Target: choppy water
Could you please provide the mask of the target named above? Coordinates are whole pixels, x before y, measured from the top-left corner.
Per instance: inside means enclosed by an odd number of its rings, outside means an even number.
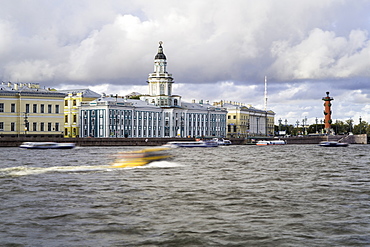
[[[346,148],[325,148],[314,145],[286,145],[282,146],[235,146],[212,148],[173,149],[174,157],[171,161],[155,162],[145,167],[126,169],[114,169],[107,167],[116,152],[134,148],[122,147],[89,147],[70,150],[26,150],[15,148],[0,148],[0,181],[0,245],[5,246],[370,246],[370,158],[368,145],[352,145]]]

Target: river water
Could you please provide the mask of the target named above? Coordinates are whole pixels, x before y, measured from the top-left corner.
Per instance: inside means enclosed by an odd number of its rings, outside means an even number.
[[[247,146],[208,148],[172,149],[173,160],[154,162],[146,166],[134,168],[110,168],[109,164],[114,160],[114,155],[121,151],[134,150],[134,147],[80,147],[70,150],[27,150],[16,148],[0,148],[0,183],[0,246],[7,246],[300,246],[370,246],[370,158],[368,145],[352,145],[348,147],[328,148],[311,145]]]

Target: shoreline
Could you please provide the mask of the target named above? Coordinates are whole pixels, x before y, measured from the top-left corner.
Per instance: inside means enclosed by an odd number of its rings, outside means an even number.
[[[77,138],[49,137],[22,136],[18,137],[0,137],[0,147],[17,147],[24,142],[47,142],[76,143],[76,146],[159,146],[171,141],[195,141],[195,138]],[[342,142],[346,142],[350,144],[367,144],[367,137],[366,133],[361,135],[350,135],[346,136],[342,135],[330,136],[306,136],[300,137],[278,138],[267,138],[260,137],[255,140],[280,140],[284,140],[288,144],[318,144],[322,141],[336,141],[341,140]],[[232,142],[232,145],[251,145],[250,139],[240,138],[226,138]]]

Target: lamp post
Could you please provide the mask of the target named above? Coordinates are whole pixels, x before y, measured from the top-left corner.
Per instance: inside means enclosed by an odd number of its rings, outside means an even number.
[[[281,131],[281,127],[282,119],[281,118],[278,120],[279,124],[279,131]]]
[[[26,136],[28,130],[29,124],[28,119],[29,113],[25,112],[24,113],[24,127],[25,125],[24,130]]]
[[[298,133],[299,121],[297,119],[296,123],[297,127],[297,135]]]
[[[360,115],[359,122],[360,123],[359,126],[360,130],[360,134],[362,134],[362,119]]]
[[[317,128],[318,120],[316,116],[315,120],[316,126],[315,124],[316,135],[317,133]]]

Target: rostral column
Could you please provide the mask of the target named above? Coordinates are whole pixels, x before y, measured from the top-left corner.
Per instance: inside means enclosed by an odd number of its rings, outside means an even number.
[[[332,114],[331,107],[331,101],[334,100],[333,98],[329,96],[329,92],[326,92],[327,96],[322,98],[322,100],[326,101],[324,103],[325,110],[324,111],[325,120],[324,121],[326,131],[327,129],[327,134],[331,128],[332,119],[331,118],[331,112]]]

